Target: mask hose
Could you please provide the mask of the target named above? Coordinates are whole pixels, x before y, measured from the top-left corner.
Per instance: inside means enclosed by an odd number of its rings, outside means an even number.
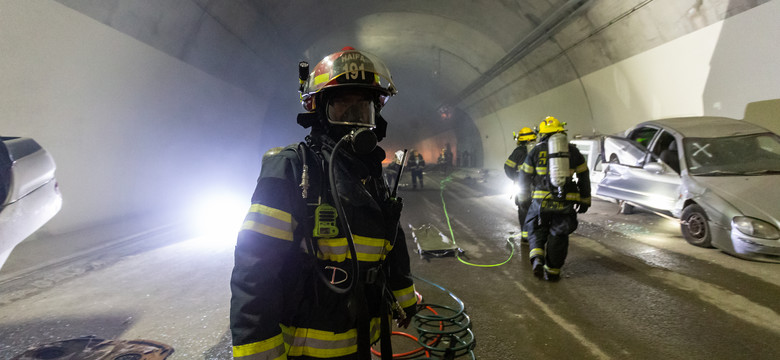
[[[336,184],[335,179],[335,168],[334,160],[336,155],[344,143],[348,139],[349,135],[345,135],[335,145],[328,161],[329,183],[335,207],[339,216],[338,217],[344,231],[351,257],[350,263],[353,271],[353,275],[350,279],[349,284],[346,288],[341,288],[334,285],[325,276],[322,272],[318,271],[319,276],[328,287],[334,292],[342,294],[347,293],[352,290],[355,283],[355,277],[359,275],[359,266],[351,229],[347,220]]]

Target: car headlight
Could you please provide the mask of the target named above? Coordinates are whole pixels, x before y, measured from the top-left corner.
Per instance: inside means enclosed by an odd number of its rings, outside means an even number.
[[[738,216],[733,218],[732,223],[732,227],[749,236],[768,239],[780,239],[780,232],[777,227],[767,222],[753,218],[744,216]]]

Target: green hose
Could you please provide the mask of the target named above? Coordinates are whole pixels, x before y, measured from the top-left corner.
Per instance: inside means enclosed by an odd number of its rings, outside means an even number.
[[[444,190],[447,184],[453,180],[451,175],[443,179],[440,183],[440,195],[443,209],[453,243],[457,248],[457,244],[455,240],[454,234],[447,211],[445,202],[444,197]],[[459,261],[467,265],[478,267],[495,267],[503,265],[510,261],[514,254],[515,250],[514,244],[512,243],[511,238],[507,238],[507,242],[511,248],[511,252],[508,258],[504,261],[500,263],[494,264],[474,264],[464,260],[460,257],[459,252],[456,252],[456,256]]]

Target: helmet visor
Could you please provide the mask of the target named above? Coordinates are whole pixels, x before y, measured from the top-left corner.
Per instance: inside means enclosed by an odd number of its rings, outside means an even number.
[[[348,125],[368,127],[372,128],[375,127],[375,102],[376,96],[372,96],[371,92],[351,90],[352,91],[337,91],[334,95],[330,96],[327,102],[326,112],[328,120],[331,124]]]

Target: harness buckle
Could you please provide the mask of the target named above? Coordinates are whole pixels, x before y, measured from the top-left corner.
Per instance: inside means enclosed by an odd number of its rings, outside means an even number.
[[[376,282],[379,272],[380,268],[379,266],[368,269],[366,272],[366,276],[365,283],[368,284],[373,284]]]

